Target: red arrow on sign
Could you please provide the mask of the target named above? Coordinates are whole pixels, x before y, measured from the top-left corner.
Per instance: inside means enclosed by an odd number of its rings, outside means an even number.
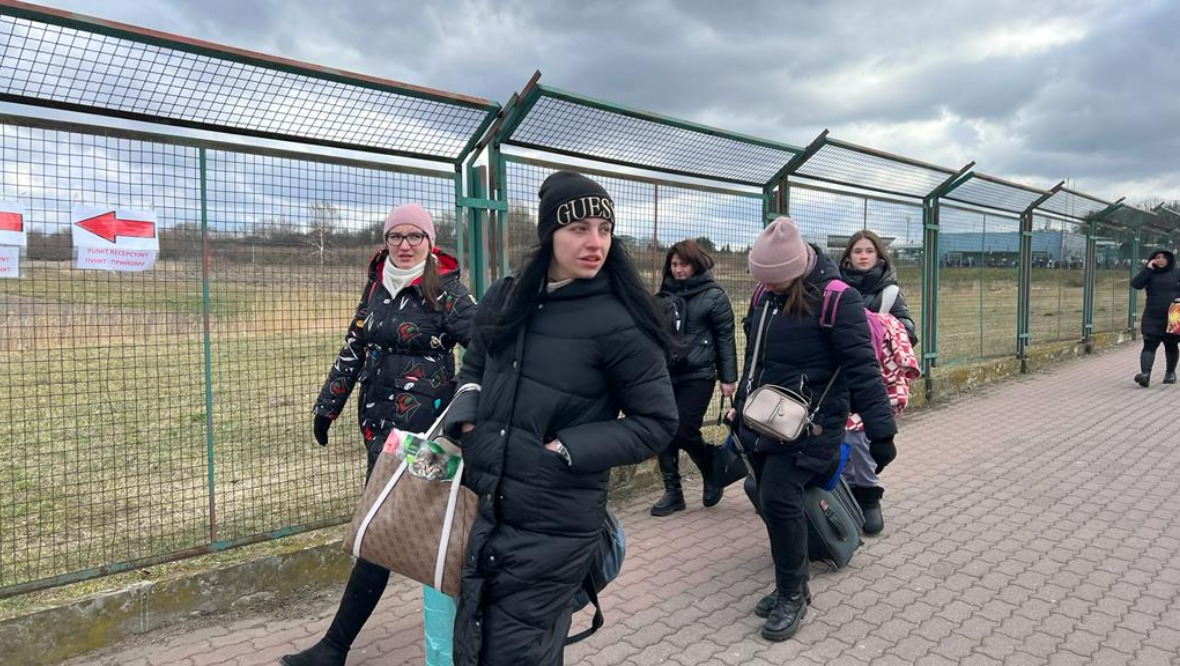
[[[12,231],[19,232],[23,231],[23,216],[19,213],[0,211],[0,231]]]
[[[100,215],[81,220],[76,223],[77,226],[110,242],[114,243],[117,236],[150,238],[155,237],[155,223],[149,221],[127,220],[117,218],[114,210]]]

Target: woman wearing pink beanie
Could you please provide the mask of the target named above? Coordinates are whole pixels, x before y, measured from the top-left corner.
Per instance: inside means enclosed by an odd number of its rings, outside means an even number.
[[[766,289],[759,289],[743,323],[747,338],[744,370],[729,418],[738,442],[749,455],[757,485],[757,501],[768,532],[775,569],[775,589],[758,603],[754,613],[766,619],[760,634],[773,642],[787,639],[798,630],[809,604],[807,531],[802,502],[804,487],[831,477],[835,471],[851,399],[859,408],[877,465],[882,468],[895,454],[892,441],[896,428],[871,341],[862,299],[855,289],[844,290],[834,308],[835,317],[821,325],[820,314],[826,283],[841,276],[835,263],[802,238],[799,229],[789,217],[778,217],[757,238],[748,256],[749,272]],[[741,417],[746,398],[756,387],[773,385],[796,390],[811,399],[817,425],[792,442],[774,439],[748,428]],[[750,375],[755,340],[762,334],[755,376]],[[830,392],[820,400],[830,382]]]
[[[435,226],[428,211],[416,203],[395,206],[383,223],[383,244],[370,262],[367,279],[343,344],[313,407],[315,440],[327,446],[329,427],[340,414],[355,386],[361,384],[357,405],[358,422],[367,453],[370,474],[390,431],[424,432],[454,395],[455,345],[468,346],[476,307],[469,289],[461,282],[457,259],[435,247]],[[389,571],[375,564],[358,559],[351,574],[335,617],[324,637],[309,649],[281,658],[284,666],[343,666],[350,647],[380,599],[388,581]]]

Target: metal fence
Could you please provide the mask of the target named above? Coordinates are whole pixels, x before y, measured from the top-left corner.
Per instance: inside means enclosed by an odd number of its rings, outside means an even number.
[[[935,166],[821,136],[802,148],[663,117],[540,85],[535,76],[503,109],[492,102],[323,68],[0,0],[0,104],[0,202],[21,202],[30,228],[19,278],[0,281],[0,597],[340,522],[350,512],[362,480],[363,460],[352,409],[336,424],[327,450],[311,445],[309,410],[351,318],[386,211],[397,202],[420,201],[435,215],[440,245],[455,249],[477,293],[494,277],[519,267],[535,243],[537,189],[553,169],[574,168],[594,174],[617,200],[618,232],[654,291],[670,244],[697,238],[717,259],[713,274],[730,296],[740,320],[753,285],[745,269],[747,249],[767,220],[789,212],[814,244],[836,258],[856,231],[870,228],[888,240],[902,289],[920,329],[924,369],[1025,352],[1033,344],[1130,329],[1137,302],[1126,281],[1155,244],[1175,245],[1180,213],[1128,209],[1062,188],[1037,189],[971,171]],[[155,212],[160,253],[152,270],[134,273],[75,269],[71,209],[82,204]],[[46,109],[86,113],[75,122],[53,117]],[[124,121],[156,123],[149,132]]]
[[[6,161],[0,199],[27,201],[27,219],[35,220],[19,280],[0,280],[0,311],[4,312],[0,350],[0,485],[5,489],[0,536],[0,588],[54,578],[61,582],[107,570],[199,552],[335,522],[348,513],[363,480],[353,411],[342,416],[327,450],[310,445],[308,411],[337,351],[365,280],[366,270],[391,201],[420,201],[436,215],[443,243],[455,241],[455,183],[452,175],[188,143],[181,145],[128,132],[93,134],[0,123],[0,151],[21,157]],[[70,242],[70,209],[75,205],[113,203],[156,212],[160,233],[160,257],[150,271],[135,273],[74,270]]]

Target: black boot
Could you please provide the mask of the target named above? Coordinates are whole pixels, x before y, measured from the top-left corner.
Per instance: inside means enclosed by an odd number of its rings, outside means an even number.
[[[653,517],[664,517],[676,512],[685,510],[686,506],[684,499],[678,467],[679,451],[675,449],[671,451],[666,449],[658,455],[658,462],[662,477],[665,490],[664,496],[652,506],[650,513]]]
[[[785,640],[795,634],[798,630],[806,613],[808,604],[801,589],[789,595],[780,594],[761,629],[762,638],[776,642]]]
[[[330,644],[325,638],[318,643],[304,651],[282,657],[280,663],[284,666],[345,666],[348,650],[338,648]]]
[[[324,638],[307,650],[282,657],[281,662],[284,666],[344,666],[350,647],[382,596],[390,575],[388,570],[364,560],[357,560],[346,586],[337,612]]]
[[[779,594],[777,588],[773,592],[763,597],[756,605],[754,612],[757,617],[764,618],[768,617],[778,599]],[[804,581],[802,588],[804,598],[807,604],[810,605],[812,598],[808,583]]]
[[[1154,364],[1155,352],[1141,351],[1140,358],[1141,372],[1134,377],[1134,381],[1144,388],[1149,387],[1152,368]]]
[[[714,484],[711,453],[707,445],[701,441],[696,452],[689,448],[685,448],[701,475],[703,483],[702,502],[704,507],[709,508],[719,503],[723,497],[725,488]]]
[[[865,520],[861,531],[867,536],[876,535],[883,531],[884,525],[880,502],[884,489],[880,487],[852,487],[851,490],[861,509]]]
[[[1166,372],[1163,381],[1162,379],[1162,384],[1176,384],[1177,380],[1176,373],[1174,372]]]

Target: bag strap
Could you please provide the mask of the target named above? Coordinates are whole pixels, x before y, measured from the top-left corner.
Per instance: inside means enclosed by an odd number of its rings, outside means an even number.
[[[358,528],[353,547],[353,554],[357,559],[361,557],[362,544],[367,532],[369,525],[388,497],[396,484],[404,474],[408,466],[407,462],[403,460],[396,471],[387,483],[362,520]]]
[[[881,314],[886,314],[890,313],[900,291],[900,287],[894,283],[886,286],[882,291],[882,300],[877,312]]]
[[[595,612],[592,620],[591,627],[577,634],[565,638],[564,645],[568,646],[581,641],[596,633],[604,624],[604,618],[591,575],[587,574],[582,583],[581,588],[586,594],[595,608]]]
[[[461,486],[461,480],[464,468],[464,460],[460,459],[450,490],[438,550],[434,575],[434,586],[436,590],[442,591],[443,578],[449,545],[449,541],[454,519],[458,496]]]
[[[747,380],[747,385],[746,390],[748,395],[752,391],[755,378],[767,314],[769,310],[770,302],[768,301],[763,307],[763,311],[758,326],[752,358],[750,371]]]
[[[446,408],[441,411],[433,424],[424,435],[425,439],[432,440],[436,438],[442,431],[445,419],[455,399],[464,393],[472,391],[481,391],[481,385],[471,382],[460,387],[452,397]]]

